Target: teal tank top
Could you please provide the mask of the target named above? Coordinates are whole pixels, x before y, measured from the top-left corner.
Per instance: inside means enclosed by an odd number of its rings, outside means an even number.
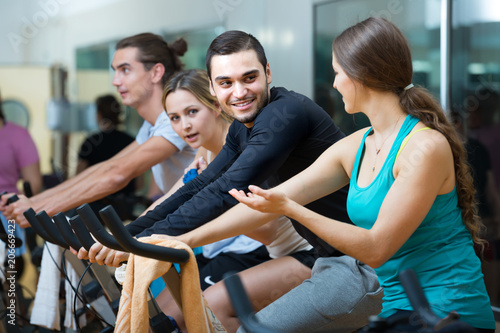
[[[375,270],[384,291],[383,307],[380,317],[387,317],[399,310],[413,310],[398,277],[399,272],[409,268],[415,271],[432,308],[438,316],[444,317],[453,310],[459,313],[462,320],[477,328],[495,329],[495,325],[489,299],[484,283],[480,261],[474,251],[472,239],[462,220],[455,187],[450,193],[437,196],[429,212],[421,224],[401,248],[385,263]],[[371,131],[371,127],[365,134],[358,149],[351,177],[347,205],[348,214],[355,225],[369,230],[374,224],[383,201],[394,181],[393,168],[398,150],[403,140],[418,122],[417,118],[408,114],[383,165],[375,179],[366,187],[357,186],[357,177],[364,150],[366,138]]]

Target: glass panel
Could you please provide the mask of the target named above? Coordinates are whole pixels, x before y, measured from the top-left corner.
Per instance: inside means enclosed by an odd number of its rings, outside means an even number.
[[[331,66],[331,44],[335,37],[348,27],[371,16],[382,16],[394,23],[400,28],[409,41],[413,58],[414,73],[413,82],[426,87],[438,98],[439,94],[440,52],[440,0],[413,1],[409,0],[352,0],[348,1],[333,1],[323,4],[317,5],[315,9],[315,87],[315,101],[331,114],[335,121],[347,135],[370,124],[364,115],[360,114],[353,116],[346,116],[340,94],[332,86],[334,77]]]
[[[483,271],[487,288],[493,305],[500,306],[500,195],[500,100],[499,96],[500,86],[500,2],[496,0],[458,0],[452,2],[453,23],[452,38],[451,87],[452,108],[459,121],[457,125],[462,125],[463,133],[468,139],[469,162],[472,166],[479,205],[479,213],[487,227],[486,237],[490,242],[490,247],[486,252]]]
[[[97,69],[108,70],[111,62],[110,57],[109,44],[105,44],[103,45],[98,45],[84,48],[80,48],[76,50],[76,66],[77,70],[81,70],[90,69],[95,70]]]

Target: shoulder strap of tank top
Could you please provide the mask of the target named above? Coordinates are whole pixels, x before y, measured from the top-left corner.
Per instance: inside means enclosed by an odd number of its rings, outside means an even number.
[[[408,135],[406,137],[403,141],[396,155],[396,159],[397,159],[399,155],[411,137],[416,133],[420,131],[425,130],[432,129],[429,127],[425,127],[414,131],[415,132],[412,132]]]
[[[371,126],[364,134],[361,141],[360,145],[356,154],[355,161],[353,167],[353,169],[351,175],[351,180],[353,183],[357,183],[357,176],[361,157],[364,151],[365,142],[366,138],[371,132],[373,129]]]

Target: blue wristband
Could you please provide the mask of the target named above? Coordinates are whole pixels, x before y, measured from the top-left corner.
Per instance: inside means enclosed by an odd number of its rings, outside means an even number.
[[[187,183],[198,176],[198,172],[197,169],[193,168],[194,169],[191,169],[187,172],[186,173],[183,177],[183,183],[185,184]]]

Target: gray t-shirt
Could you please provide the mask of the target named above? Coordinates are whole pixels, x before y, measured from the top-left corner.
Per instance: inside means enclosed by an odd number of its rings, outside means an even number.
[[[192,162],[197,151],[191,147],[183,140],[179,137],[172,127],[166,112],[161,112],[153,125],[146,121],[145,120],[136,137],[137,144],[142,144],[152,137],[158,136],[164,138],[178,148],[180,150],[168,158],[152,167],[152,173],[156,183],[163,193],[166,193],[184,173],[184,169]]]

